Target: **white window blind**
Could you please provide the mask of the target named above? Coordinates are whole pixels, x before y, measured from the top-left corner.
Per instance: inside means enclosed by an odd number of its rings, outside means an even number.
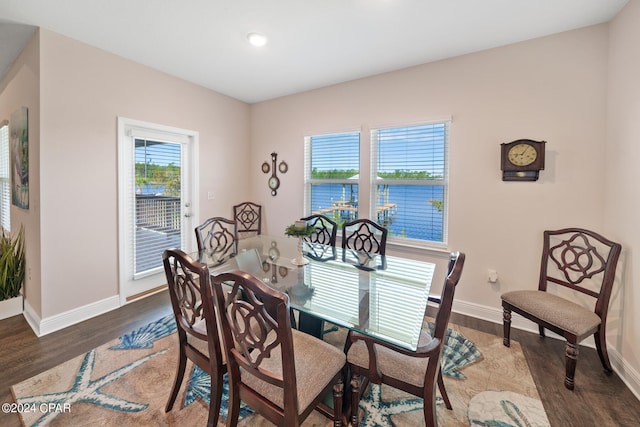
[[[134,274],[139,274],[162,266],[162,250],[172,247],[180,247],[181,241],[181,147],[180,143],[163,142],[141,138],[135,138],[135,239],[134,243],[135,261],[135,267]]]
[[[339,223],[349,219],[357,218],[359,182],[360,142],[360,132],[355,132],[312,136],[305,137],[305,214],[323,214]]]
[[[389,239],[426,241],[441,244],[446,243],[447,239],[448,147],[449,121],[381,129],[371,130],[372,164],[371,188],[372,212],[378,223],[389,228]]]
[[[10,209],[11,203],[10,194],[11,190],[10,186],[9,159],[10,155],[9,144],[9,130],[8,121],[3,121],[0,125],[0,224],[5,230],[10,231]]]

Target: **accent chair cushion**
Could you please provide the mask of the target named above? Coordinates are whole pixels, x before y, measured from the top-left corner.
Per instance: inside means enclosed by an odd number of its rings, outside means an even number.
[[[345,354],[337,348],[308,334],[292,329],[292,333],[298,397],[299,414],[303,412],[329,383],[345,364],[346,358]],[[242,382],[283,409],[284,404],[283,389],[268,383],[248,373],[241,368]],[[259,367],[277,374],[282,378],[282,363],[280,346],[271,352],[271,357],[262,361]]]
[[[419,387],[423,387],[429,358],[412,357],[397,352],[386,347],[374,344],[378,369],[383,376],[390,377]],[[364,341],[358,339],[350,348],[347,355],[347,359],[349,363],[365,368],[369,367],[369,355],[367,347]],[[419,341],[419,346],[423,346],[430,342],[433,338],[427,333],[422,330]]]
[[[501,295],[502,300],[517,308],[533,315],[563,330],[575,335],[579,340],[596,332],[601,322],[600,317],[592,311],[584,307],[566,299],[547,292],[536,290],[525,290],[508,292]]]

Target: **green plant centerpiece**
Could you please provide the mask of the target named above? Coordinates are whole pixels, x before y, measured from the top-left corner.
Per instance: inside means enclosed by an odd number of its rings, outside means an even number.
[[[3,230],[0,236],[0,301],[18,297],[25,277],[25,262],[24,239],[24,227],[21,227],[20,232],[13,238],[10,233]]]
[[[315,226],[309,225],[305,222],[298,221],[286,227],[285,232],[286,235],[292,237],[308,237],[312,235],[315,231]]]
[[[308,237],[312,235],[315,231],[315,226],[309,225],[304,221],[298,221],[288,226],[285,230],[285,235],[292,237],[298,237],[298,256],[290,261],[295,265],[301,266],[306,264],[310,261],[304,258],[302,250],[304,237]]]

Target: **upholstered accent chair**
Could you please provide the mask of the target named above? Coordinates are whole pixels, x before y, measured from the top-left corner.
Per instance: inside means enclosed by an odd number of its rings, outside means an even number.
[[[566,228],[561,230],[544,231],[541,267],[537,290],[520,290],[507,292],[501,295],[503,309],[504,345],[510,347],[510,329],[513,311],[538,324],[540,336],[545,337],[546,328],[564,337],[566,341],[565,357],[566,361],[564,384],[570,390],[574,389],[574,378],[578,353],[578,345],[584,338],[593,335],[600,360],[606,372],[612,372],[606,346],[606,323],[609,303],[615,276],[616,269],[622,246],[595,232],[579,228]],[[586,300],[590,300],[593,308],[588,308]]]
[[[448,273],[441,293],[432,336],[423,328],[416,351],[411,351],[379,340],[375,338],[352,332],[348,335],[345,350],[347,354],[348,367],[352,376],[351,425],[358,425],[358,406],[364,375],[370,383],[389,385],[424,399],[424,415],[426,427],[437,426],[436,407],[436,384],[441,383],[441,360],[445,337],[448,327],[455,290],[461,276],[465,260],[465,253],[457,252],[451,254]],[[443,397],[447,395],[445,390]],[[441,392],[444,388],[442,383]]]
[[[236,223],[236,240],[261,234],[261,228],[262,206],[252,202],[247,201],[233,206],[233,218]]]
[[[280,426],[299,426],[315,408],[332,419],[335,426],[342,425],[342,398],[343,390],[342,371],[345,365],[345,355],[342,351],[319,339],[291,328],[289,298],[287,294],[274,290],[252,275],[238,270],[218,275],[212,279],[216,305],[220,315],[228,363],[229,381],[229,405],[227,426],[236,426],[241,400],[271,422]],[[323,404],[321,399],[333,389],[333,410]]]
[[[207,266],[192,259],[182,251],[176,249],[163,251],[163,262],[172,306],[176,322],[179,348],[179,360],[174,383],[165,408],[166,412],[171,412],[185,375],[187,359],[209,374],[211,379],[210,386],[211,391],[207,427],[216,427],[221,403],[223,376],[227,372],[226,360],[222,348],[213,302],[213,297],[211,289],[210,273]]]

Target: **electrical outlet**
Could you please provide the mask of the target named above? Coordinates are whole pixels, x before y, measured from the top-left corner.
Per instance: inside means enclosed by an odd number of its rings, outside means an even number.
[[[208,201],[209,200],[214,200],[216,195],[214,191],[209,191],[207,194]]]
[[[496,270],[494,269],[488,269],[488,282],[491,283],[496,283],[498,279],[498,274]]]

